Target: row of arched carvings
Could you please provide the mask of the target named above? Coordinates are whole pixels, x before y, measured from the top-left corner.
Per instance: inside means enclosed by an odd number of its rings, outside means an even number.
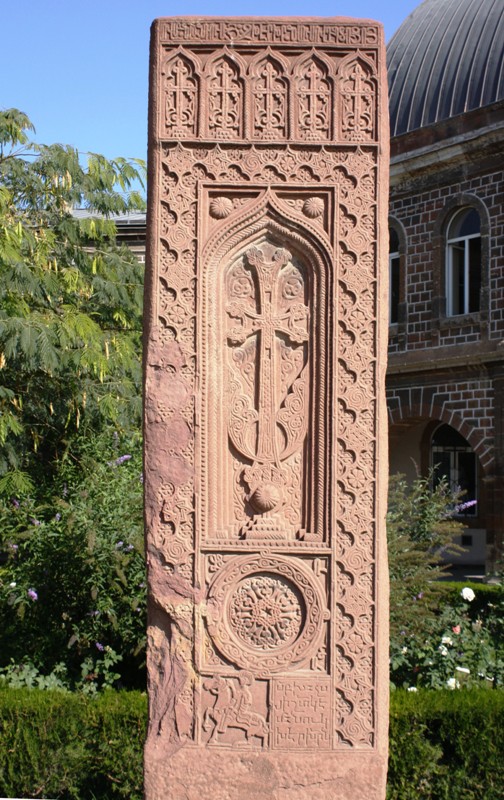
[[[363,53],[352,53],[338,61],[315,50],[291,59],[269,48],[250,58],[224,48],[213,54],[202,65],[198,55],[179,48],[165,59],[162,68],[164,106],[159,134],[164,138],[202,138],[226,141],[231,140],[324,142],[331,141],[360,143],[371,142],[376,139],[376,99],[377,87],[374,63]]]

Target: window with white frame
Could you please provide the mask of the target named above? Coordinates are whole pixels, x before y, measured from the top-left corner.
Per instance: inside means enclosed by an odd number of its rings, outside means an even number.
[[[399,238],[397,233],[392,227],[389,230],[389,304],[390,316],[389,320],[390,324],[398,323],[400,294],[400,265]]]
[[[446,295],[447,301],[446,312],[448,316],[461,315],[480,311],[481,267],[481,227],[479,213],[474,208],[465,208],[456,212],[449,224],[447,231],[446,275]]]
[[[454,511],[460,516],[475,517],[478,512],[478,502],[477,458],[476,454],[464,437],[448,424],[441,424],[434,432],[431,442],[431,451],[434,486],[438,485],[443,478],[445,480],[451,492],[461,496]]]

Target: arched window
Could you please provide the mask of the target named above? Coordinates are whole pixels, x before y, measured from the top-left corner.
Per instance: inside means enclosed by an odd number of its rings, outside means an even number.
[[[478,312],[480,308],[480,295],[482,271],[481,264],[481,224],[478,212],[473,208],[465,208],[456,212],[447,227],[446,281],[447,315],[452,316]]]
[[[390,324],[397,324],[399,317],[400,287],[400,249],[399,236],[394,228],[389,228],[389,306],[390,316],[389,320]]]
[[[434,485],[438,484],[443,478],[447,481],[450,490],[456,494],[463,493],[455,512],[459,515],[473,517],[477,515],[478,511],[477,500],[478,479],[477,472],[477,456],[464,437],[448,424],[441,424],[434,432],[431,442],[431,449]]]

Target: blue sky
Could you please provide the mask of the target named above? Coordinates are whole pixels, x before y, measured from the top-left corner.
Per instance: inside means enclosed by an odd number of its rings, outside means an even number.
[[[27,0],[11,4],[6,0],[1,13],[2,44],[0,50],[0,104],[1,108],[16,107],[27,113],[36,126],[36,141],[47,143],[60,142],[73,145],[82,151],[100,152],[108,157],[123,156],[144,158],[146,154],[149,28],[153,19],[162,16],[195,15],[323,16],[351,16],[382,21],[387,41],[420,0],[384,0],[380,3],[369,0],[340,0],[332,4],[324,0],[301,1],[297,0],[244,0],[234,4],[226,0],[215,0],[211,3],[194,0],[128,0]]]

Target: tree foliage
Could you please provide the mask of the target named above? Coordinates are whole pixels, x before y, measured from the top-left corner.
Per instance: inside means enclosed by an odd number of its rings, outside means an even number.
[[[34,129],[27,116],[14,108],[0,113],[0,495],[8,496],[38,490],[46,481],[53,468],[71,449],[73,438],[79,430],[95,431],[110,420],[118,428],[138,425],[141,400],[140,344],[143,269],[129,249],[116,245],[116,227],[110,216],[144,208],[144,200],[133,187],[143,180],[144,169],[142,161],[119,158],[111,161],[98,154],[88,154],[85,165],[79,151],[61,144],[41,145],[30,141],[29,135]],[[76,208],[87,209],[87,216],[75,215]]]

